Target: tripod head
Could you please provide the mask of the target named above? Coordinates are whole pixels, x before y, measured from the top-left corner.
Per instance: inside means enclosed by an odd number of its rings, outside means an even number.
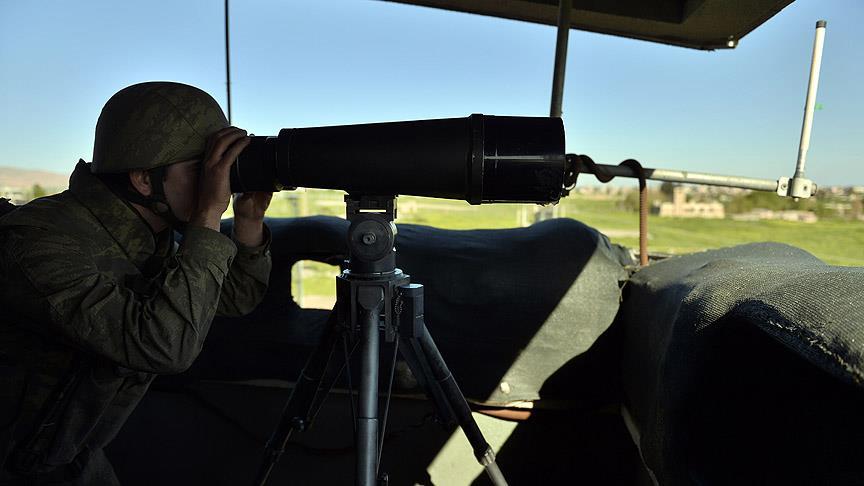
[[[394,221],[396,217],[396,202],[394,196],[364,195],[347,194],[345,198],[347,219],[351,223],[348,233],[348,247],[349,251],[348,270],[352,275],[359,276],[369,275],[378,277],[391,274],[396,271],[395,264],[395,238],[397,231]]]
[[[337,279],[337,309],[344,322],[351,322],[350,316],[355,315],[359,308],[372,308],[371,301],[381,299],[383,305],[381,311],[381,327],[384,331],[386,341],[391,342],[395,339],[398,320],[395,314],[395,302],[398,297],[398,287],[409,282],[411,278],[396,267],[395,239],[397,231],[394,221],[396,217],[396,196],[390,195],[347,194],[345,198],[347,219],[351,223],[348,232],[348,258],[346,268]],[[375,297],[366,296],[374,291]]]

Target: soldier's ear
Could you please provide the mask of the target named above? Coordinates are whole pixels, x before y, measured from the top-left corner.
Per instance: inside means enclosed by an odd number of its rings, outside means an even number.
[[[153,191],[148,171],[136,169],[129,172],[129,180],[133,188],[143,196],[147,197],[151,195]]]

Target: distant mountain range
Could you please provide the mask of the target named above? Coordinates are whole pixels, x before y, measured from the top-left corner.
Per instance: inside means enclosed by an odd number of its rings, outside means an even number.
[[[11,188],[30,189],[34,184],[38,184],[45,189],[65,189],[68,185],[69,175],[60,173],[40,170],[34,170],[6,167],[0,167],[0,188],[6,187]]]

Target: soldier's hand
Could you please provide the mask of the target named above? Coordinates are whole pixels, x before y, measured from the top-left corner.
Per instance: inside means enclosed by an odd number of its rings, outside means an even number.
[[[235,127],[227,127],[217,132],[210,137],[203,161],[198,187],[198,202],[196,211],[191,220],[191,224],[207,227],[218,231],[221,217],[227,208],[231,197],[230,184],[230,167],[245,147],[249,144],[251,139],[246,135],[246,131]]]
[[[272,198],[272,193],[266,192],[235,193],[233,206],[234,212],[234,234],[237,241],[246,246],[254,247],[263,244],[265,238],[263,226],[263,218]]]
[[[233,208],[235,219],[244,219],[262,221],[266,211],[270,204],[272,197],[272,193],[268,192],[248,192],[234,194]]]

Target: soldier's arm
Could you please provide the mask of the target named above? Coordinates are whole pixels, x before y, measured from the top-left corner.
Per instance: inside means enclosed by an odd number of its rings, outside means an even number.
[[[269,231],[264,223],[264,216],[272,198],[272,193],[261,192],[235,193],[233,199],[234,219],[232,227],[232,239],[237,243],[238,253],[225,282],[217,313],[226,316],[239,316],[251,312],[263,297],[266,290],[272,263],[269,250],[271,238]]]
[[[237,254],[224,281],[217,311],[217,315],[231,317],[241,316],[247,314],[253,310],[263,298],[267,289],[272,263],[270,251],[271,239],[269,229],[264,225],[263,230],[263,242],[256,246],[247,246],[234,235],[231,236],[238,248]]]
[[[28,320],[24,325],[34,326],[41,334],[64,340],[87,352],[101,356],[124,367],[152,373],[176,373],[188,368],[199,353],[215,313],[224,281],[237,251],[231,239],[212,229],[189,226],[176,256],[169,260],[163,282],[145,295],[136,292],[112,273],[100,272],[84,242],[77,243],[62,235],[51,234],[38,228],[23,227],[8,231],[3,246],[3,282],[0,286],[3,302],[15,304],[17,313]]]

